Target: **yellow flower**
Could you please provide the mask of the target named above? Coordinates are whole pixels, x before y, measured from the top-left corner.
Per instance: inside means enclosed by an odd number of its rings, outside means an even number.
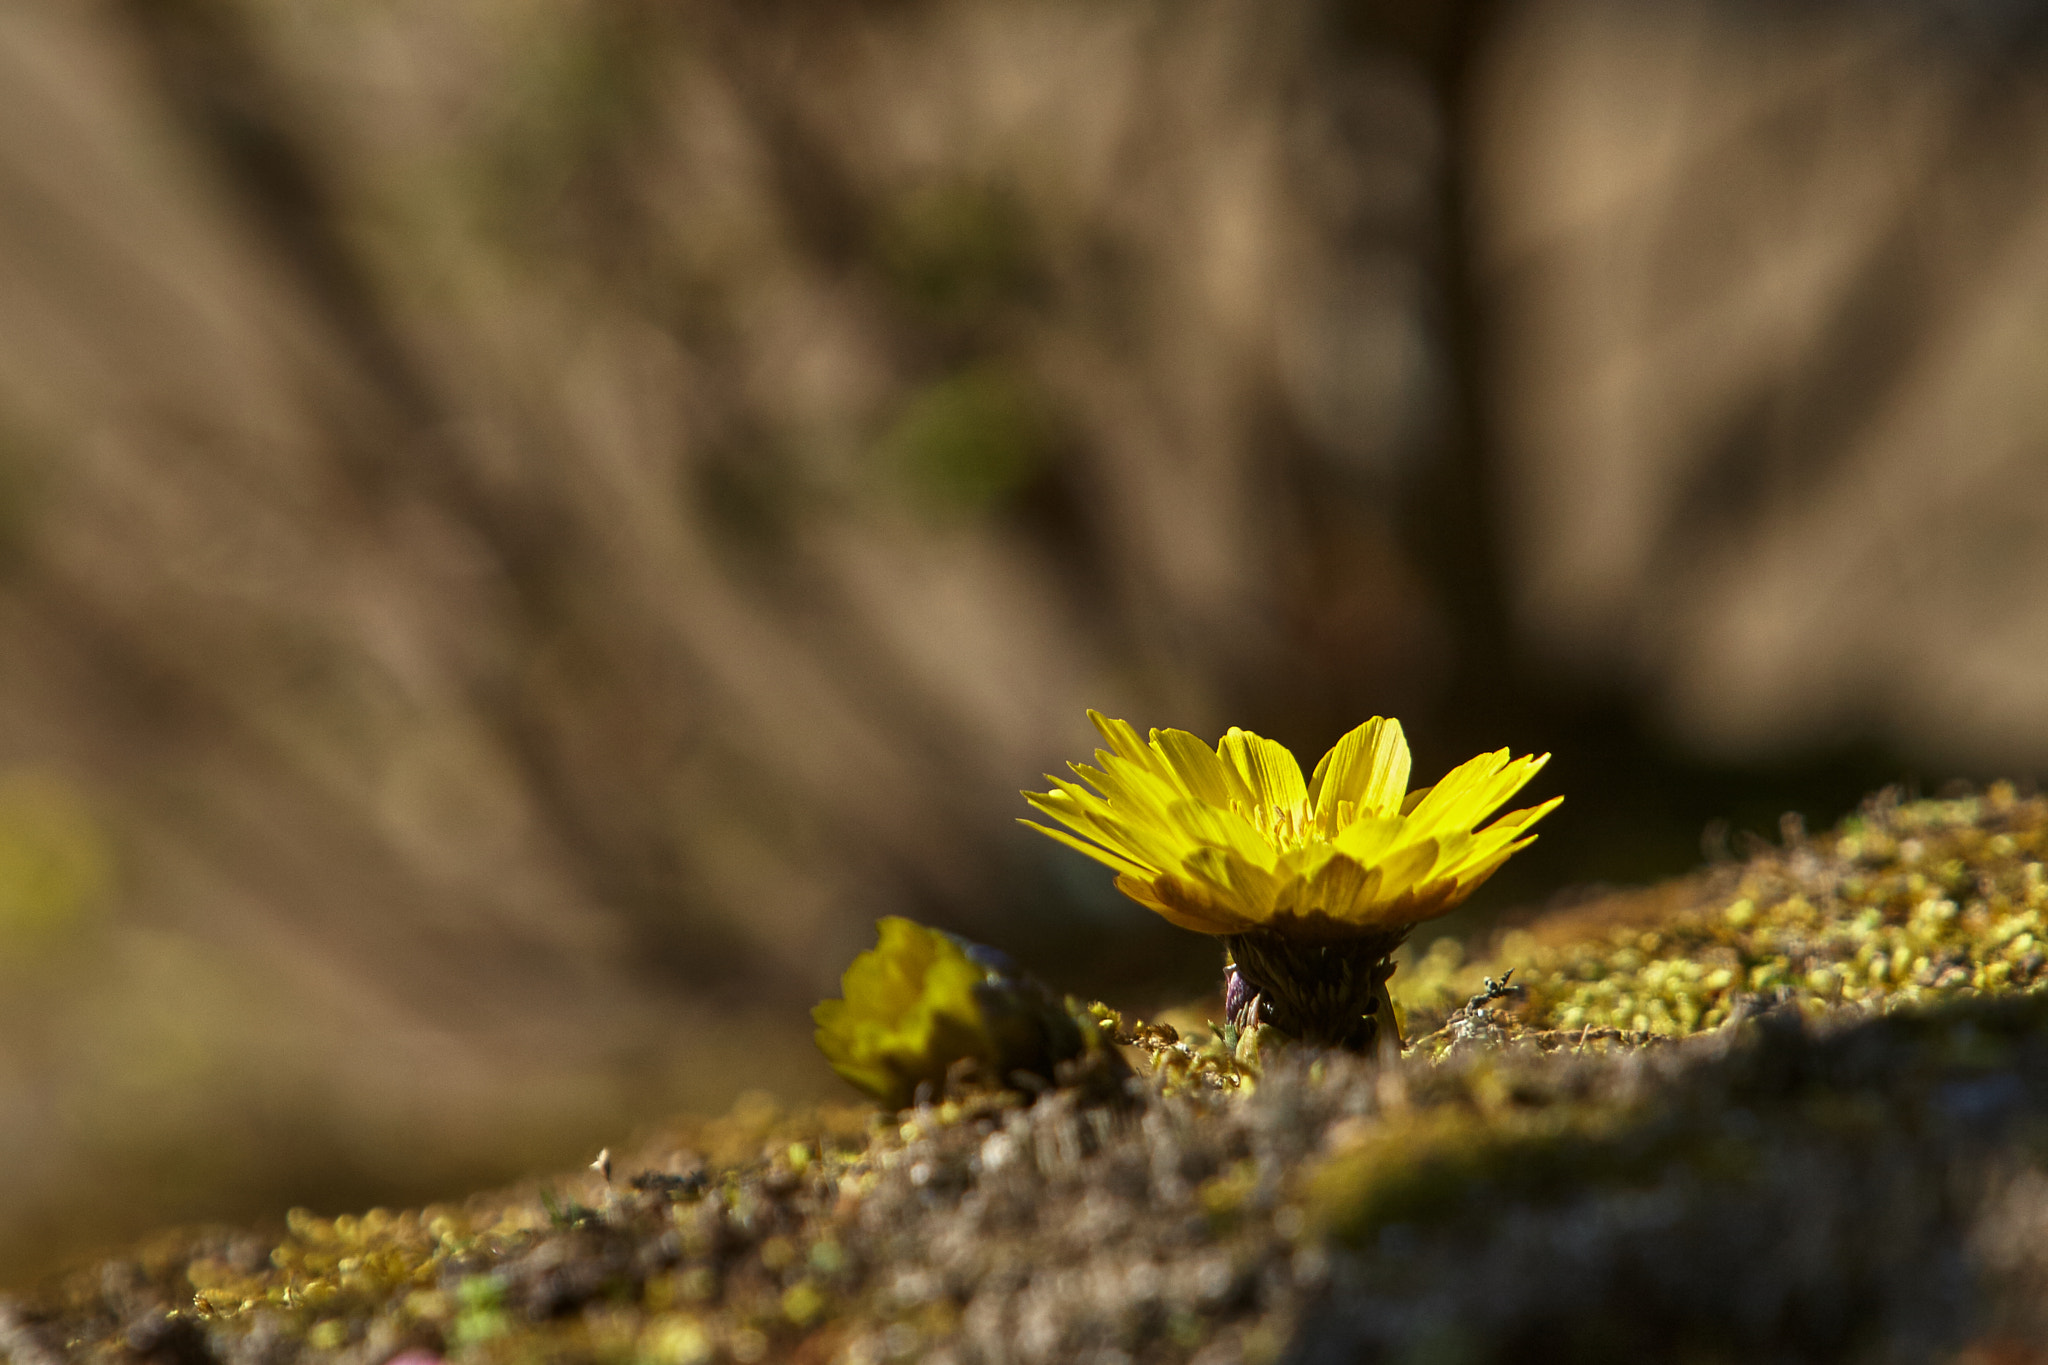
[[[1398,720],[1375,717],[1344,736],[1319,762],[1307,782],[1288,748],[1234,726],[1213,749],[1187,731],[1154,729],[1147,744],[1128,723],[1088,712],[1110,747],[1096,752],[1097,766],[1070,765],[1095,790],[1048,775],[1053,791],[1023,793],[1032,806],[1074,833],[1023,821],[1116,870],[1118,889],[1180,927],[1211,935],[1275,934],[1299,944],[1392,937],[1459,904],[1516,851],[1534,840],[1528,828],[1563,798],[1513,812],[1480,829],[1479,823],[1535,776],[1550,755],[1511,759],[1507,750],[1481,755],[1454,769],[1433,787],[1408,792],[1410,754]]]
[[[1057,1080],[1064,1063],[1085,1058],[1114,1067],[1116,1060],[1094,1021],[1017,968],[1004,954],[900,917],[879,920],[877,947],[858,955],[842,976],[842,997],[814,1006],[815,1040],[835,1072],[889,1108],[913,1104],[921,1088],[932,1096],[943,1094],[954,1081],[971,1077],[986,1085],[1006,1085],[1021,1072],[1041,1085]]]

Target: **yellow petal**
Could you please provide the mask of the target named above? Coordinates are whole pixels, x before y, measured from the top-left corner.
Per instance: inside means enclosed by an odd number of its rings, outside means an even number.
[[[1137,862],[1158,866],[1169,866],[1180,857],[1181,846],[1167,836],[1164,830],[1145,821],[1127,818],[1129,812],[1119,812],[1103,799],[1070,783],[1050,778],[1056,790],[1046,793],[1023,792],[1029,805],[1078,834],[1124,854]]]
[[[1167,907],[1166,915],[1171,922],[1209,934],[1228,934],[1241,932],[1256,925],[1257,921],[1246,915],[1231,894],[1199,878],[1168,875],[1157,879],[1151,884],[1151,893],[1157,903]]]
[[[1152,731],[1151,743],[1168,765],[1187,795],[1221,808],[1227,808],[1233,799],[1250,802],[1251,794],[1227,767],[1214,749],[1188,731],[1168,729]]]
[[[1536,836],[1532,834],[1510,845],[1476,868],[1461,873],[1458,879],[1458,898],[1462,900],[1478,889],[1511,856],[1535,841]]]
[[[1291,812],[1306,805],[1307,789],[1296,760],[1286,746],[1233,726],[1219,743],[1219,756],[1249,788],[1257,804],[1273,810]]]
[[[1276,869],[1286,875],[1304,880],[1314,880],[1332,858],[1341,856],[1335,844],[1325,840],[1319,840],[1288,850],[1279,856]]]
[[[1456,878],[1432,877],[1391,898],[1383,897],[1373,910],[1373,923],[1384,928],[1405,928],[1448,912],[1463,901],[1471,888],[1462,888]]]
[[[1508,760],[1508,751],[1504,749],[1476,756],[1447,773],[1406,816],[1418,835],[1453,824],[1462,813],[1471,794],[1498,773]],[[1477,823],[1476,818],[1465,823],[1467,830]]]
[[[1365,865],[1345,855],[1338,854],[1330,858],[1314,879],[1311,888],[1312,901],[1326,914],[1338,920],[1355,918],[1376,899],[1383,877],[1378,868]]]
[[[1533,843],[1538,836],[1527,828],[1563,800],[1561,796],[1541,806],[1517,812],[1479,831],[1453,857],[1447,853],[1438,866],[1439,875],[1455,876],[1466,888],[1465,894],[1479,885],[1511,855]]]
[[[1211,846],[1199,849],[1184,861],[1181,868],[1182,876],[1206,883],[1224,893],[1224,898],[1245,920],[1258,921],[1271,914],[1284,880],[1268,869],[1251,861],[1232,849]]]
[[[1125,721],[1108,718],[1092,710],[1088,714],[1091,721],[1110,744],[1111,750],[1116,756],[1169,786],[1176,786],[1171,766],[1159,752],[1139,738],[1135,728]],[[1107,753],[1098,750],[1096,756],[1107,767]]]
[[[1408,816],[1417,835],[1454,830],[1470,830],[1527,782],[1548,762],[1549,754],[1509,761],[1507,749],[1475,757],[1448,774]]]
[[[1071,827],[1080,828],[1082,822],[1092,822],[1113,818],[1113,810],[1104,798],[1075,784],[1049,774],[1045,777],[1053,789],[1047,792],[1025,791],[1021,793],[1028,801]]]
[[[1089,719],[1110,745],[1112,751],[1132,761],[1143,763],[1146,758],[1146,746],[1129,722],[1108,718],[1091,708],[1087,713]]]
[[[1517,811],[1503,817],[1471,836],[1451,836],[1457,844],[1455,851],[1448,841],[1442,863],[1442,873],[1463,878],[1469,876],[1473,868],[1481,866],[1496,867],[1506,855],[1501,851],[1524,848],[1537,837],[1527,828],[1562,802],[1561,796],[1537,806]]]
[[[1179,831],[1198,844],[1229,849],[1264,869],[1272,869],[1279,858],[1271,845],[1238,811],[1218,808],[1195,800],[1185,800],[1172,803],[1167,813]]]
[[[1512,828],[1521,829],[1527,827],[1563,803],[1564,797],[1560,795],[1533,807],[1521,809],[1505,815],[1488,827],[1489,830],[1499,828]]]
[[[923,980],[938,955],[938,946],[929,936],[915,932],[923,927],[901,917],[891,916],[878,920],[878,948],[857,956],[842,974],[842,995],[848,1000],[865,1001],[863,1009],[898,1013],[910,1009],[921,993]]]
[[[1376,717],[1350,731],[1319,761],[1309,788],[1319,825],[1329,832],[1338,827],[1340,801],[1354,804],[1359,814],[1384,815],[1396,813],[1405,793],[1411,765],[1410,752],[1398,720]]]
[[[1406,843],[1396,849],[1375,866],[1381,877],[1380,900],[1391,900],[1429,880],[1437,862],[1440,850],[1436,839],[1426,839],[1416,843]]]
[[[1371,865],[1381,860],[1403,839],[1408,827],[1400,817],[1366,816],[1339,830],[1332,842],[1341,853],[1364,865]]]
[[[1154,911],[1178,927],[1209,935],[1225,935],[1238,932],[1250,926],[1250,922],[1239,916],[1222,911],[1214,904],[1214,898],[1194,891],[1178,878],[1163,877],[1149,881],[1120,877],[1116,882],[1117,889],[1138,903]]]
[[[1119,853],[1038,823],[1020,818],[1019,822],[1085,854],[1124,875],[1141,878],[1156,874],[1157,869],[1148,867]]]
[[[1167,805],[1182,795],[1172,780],[1119,755],[1101,753],[1102,767],[1098,769],[1076,764],[1074,770],[1100,789],[1113,808],[1122,805],[1126,817],[1142,810],[1148,818],[1161,818]]]
[[[1133,853],[1164,867],[1177,858],[1185,840],[1178,837],[1166,812],[1167,803],[1179,797],[1171,785],[1115,755],[1106,755],[1104,770],[1073,763],[1070,767],[1105,793],[1097,798],[1078,787],[1054,779],[1056,786],[1092,815],[1101,826],[1113,830]],[[1092,837],[1095,831],[1081,830]]]
[[[1526,756],[1509,763],[1473,796],[1473,803],[1479,810],[1482,818],[1504,803],[1531,780],[1549,762],[1550,754]]]

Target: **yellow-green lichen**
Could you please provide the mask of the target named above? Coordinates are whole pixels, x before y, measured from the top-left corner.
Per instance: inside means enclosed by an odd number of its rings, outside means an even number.
[[[1788,998],[1810,1013],[1845,1006],[1871,1011],[1932,1003],[1971,992],[2033,987],[2048,964],[2041,942],[2048,913],[2048,801],[2019,798],[2008,784],[1996,784],[1980,797],[1901,805],[1881,798],[1834,832],[1760,857],[1738,869],[1710,872],[1654,898],[1618,898],[1593,914],[1569,915],[1537,932],[1509,932],[1486,959],[1465,965],[1454,944],[1433,945],[1395,985],[1411,1009],[1440,1019],[1486,975],[1513,970],[1521,990],[1514,1014],[1518,1027],[1540,1033],[1679,1037],[1722,1026],[1745,1004]]]

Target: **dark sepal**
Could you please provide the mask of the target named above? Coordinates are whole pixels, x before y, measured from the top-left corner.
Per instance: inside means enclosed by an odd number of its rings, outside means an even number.
[[[1400,1045],[1386,982],[1395,969],[1391,957],[1403,935],[1367,935],[1332,942],[1306,943],[1274,933],[1253,932],[1225,938],[1230,958],[1225,975],[1226,1015],[1240,1031],[1257,1022],[1304,1043],[1372,1053],[1381,1039],[1380,1021],[1384,1019],[1388,1041]]]

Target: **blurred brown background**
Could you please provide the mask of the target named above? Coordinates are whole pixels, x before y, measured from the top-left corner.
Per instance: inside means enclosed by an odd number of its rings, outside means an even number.
[[[1385,0],[12,0],[0,9],[0,977],[0,1280],[169,1220],[420,1200],[587,1156],[631,1126],[764,1084],[792,1097],[834,1093],[805,1018],[883,913],[907,913],[1009,948],[1059,984],[1143,1007],[1208,987],[1215,950],[1117,903],[1099,869],[1017,828],[1018,788],[1092,746],[1082,708],[1211,733],[1238,722],[1315,753],[1367,714],[1402,715],[1427,777],[1482,747],[1557,751],[1542,787],[1570,801],[1472,914],[1691,867],[1709,820],[1770,830],[1786,808],[1828,821],[1881,782],[2036,773],[2048,763],[2048,10],[2019,4]]]

